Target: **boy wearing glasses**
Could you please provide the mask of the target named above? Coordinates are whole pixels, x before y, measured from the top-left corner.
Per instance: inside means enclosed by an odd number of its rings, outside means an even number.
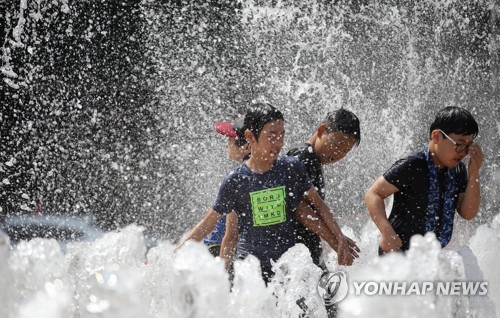
[[[397,161],[385,174],[376,180],[366,193],[365,200],[370,215],[380,231],[382,236],[379,248],[379,255],[399,250],[404,251],[409,249],[410,238],[416,234],[423,235],[427,232],[434,232],[442,247],[448,244],[452,235],[455,211],[466,220],[471,220],[477,215],[480,203],[480,192],[479,171],[483,161],[483,153],[481,147],[473,142],[478,133],[478,125],[471,113],[461,107],[447,107],[438,112],[430,128],[430,139],[428,145],[421,151],[416,154]],[[384,199],[394,193],[394,202],[389,218],[386,217]],[[469,161],[467,169],[462,160],[469,155]]]

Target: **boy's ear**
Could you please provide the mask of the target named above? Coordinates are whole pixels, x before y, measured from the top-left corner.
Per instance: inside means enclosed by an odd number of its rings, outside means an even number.
[[[440,139],[441,133],[439,130],[436,129],[431,132],[431,141],[435,144],[437,144],[438,143]]]
[[[320,137],[325,133],[327,128],[325,124],[320,124],[317,129],[316,132],[317,136]]]
[[[244,133],[245,138],[247,141],[249,145],[251,143],[249,142],[254,142],[256,141],[254,136],[252,132],[248,129],[246,129]]]

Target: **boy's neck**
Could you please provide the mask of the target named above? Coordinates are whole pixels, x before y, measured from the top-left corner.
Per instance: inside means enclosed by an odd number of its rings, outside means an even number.
[[[263,173],[269,171],[272,167],[277,159],[273,160],[264,160],[256,158],[255,159],[252,155],[246,162],[246,164],[250,169],[252,172],[257,173]]]
[[[431,142],[429,144],[429,152],[433,161],[433,162],[437,169],[442,169],[446,168],[438,158],[437,154],[436,153],[435,145]]]

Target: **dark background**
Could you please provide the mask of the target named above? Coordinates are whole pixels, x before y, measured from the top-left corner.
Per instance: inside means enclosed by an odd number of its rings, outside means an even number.
[[[28,1],[23,14],[25,20],[18,44],[13,32],[19,23],[20,0],[0,1],[2,53],[0,148],[0,214],[30,212],[36,199],[41,200],[44,212],[92,216],[100,228],[110,230],[135,222],[161,237],[175,239],[194,224],[211,204],[220,180],[232,165],[223,158],[225,141],[213,133],[212,122],[232,118],[254,100],[266,99],[284,111],[287,121],[287,148],[306,140],[327,111],[344,106],[354,111],[362,121],[362,144],[342,163],[327,169],[328,202],[341,218],[360,228],[367,219],[362,200],[365,189],[398,158],[420,148],[426,141],[427,129],[437,109],[450,105],[466,107],[476,116],[482,130],[479,141],[485,149],[487,160],[483,169],[483,209],[479,221],[485,222],[500,211],[500,190],[495,182],[499,169],[500,106],[499,63],[499,14],[492,1],[454,1],[447,5],[421,1],[382,1],[375,4],[362,1],[284,1],[279,7],[274,1],[254,1],[255,5],[230,1],[68,1],[67,8],[63,1]]]

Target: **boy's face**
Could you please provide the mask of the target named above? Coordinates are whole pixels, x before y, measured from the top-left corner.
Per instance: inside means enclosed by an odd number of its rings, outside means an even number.
[[[251,138],[247,138],[250,144],[251,152],[252,157],[256,159],[265,160],[275,161],[278,157],[281,150],[283,146],[285,133],[284,124],[284,120],[276,120],[265,124],[259,136],[258,141],[251,133]]]
[[[243,161],[243,159],[247,153],[249,153],[248,147],[247,144],[246,144],[242,146],[238,146],[235,138],[228,137],[227,150],[227,158],[231,160],[235,161],[239,163]]]
[[[450,140],[442,133],[438,130],[434,130],[432,134],[432,141],[435,146],[435,154],[436,156],[435,161],[437,165],[442,166],[449,168],[454,168],[467,156],[468,152],[468,147],[465,147],[465,149],[459,152],[456,151],[457,146],[463,145],[470,146],[473,142],[473,135],[459,135],[454,133],[448,134],[448,137],[453,140]]]
[[[315,144],[315,152],[318,156],[322,164],[331,164],[336,162],[342,159],[352,150],[356,143],[355,139],[352,135],[341,132],[329,132],[324,131],[318,139]]]

